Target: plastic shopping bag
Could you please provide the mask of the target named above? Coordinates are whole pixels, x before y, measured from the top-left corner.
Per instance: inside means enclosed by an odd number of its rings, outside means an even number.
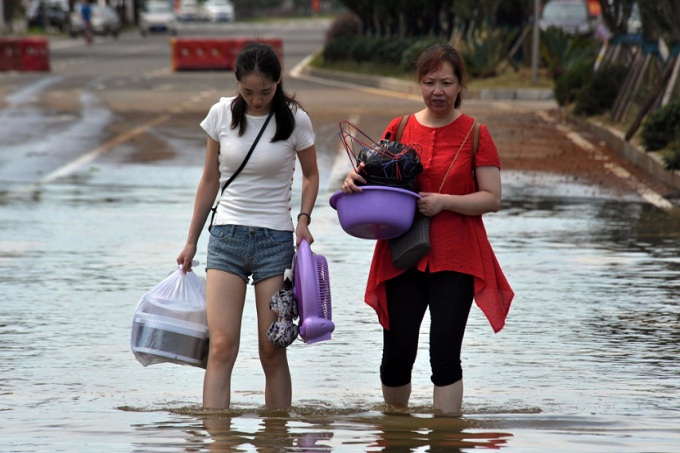
[[[207,327],[205,289],[205,283],[193,272],[184,273],[181,265],[179,268],[141,297],[135,309],[131,335],[131,348],[137,360],[145,366],[161,363],[173,363],[206,368],[207,362],[209,335]]]

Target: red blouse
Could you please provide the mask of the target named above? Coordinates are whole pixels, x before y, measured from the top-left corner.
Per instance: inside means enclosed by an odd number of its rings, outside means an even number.
[[[431,218],[430,233],[431,251],[416,266],[422,272],[456,271],[474,276],[474,295],[476,303],[486,316],[495,333],[502,329],[514,295],[502,271],[489,242],[481,216],[469,216],[447,211],[443,211]],[[453,194],[467,194],[476,191],[472,170],[472,127],[475,120],[464,114],[448,125],[436,128],[422,126],[412,114],[400,138],[402,142],[420,144],[420,156],[424,171],[419,175],[417,183],[421,192],[438,192],[445,174],[453,158],[467,135],[467,139],[445,182],[442,193]],[[376,243],[365,294],[365,302],[377,312],[379,322],[384,328],[389,329],[385,285],[386,281],[406,271],[393,266],[387,240],[380,240]],[[494,143],[486,127],[482,126],[480,130],[480,139],[475,161],[476,166],[495,166],[500,168],[500,159]],[[389,132],[392,137],[396,134],[399,118],[394,118],[387,127],[384,136]]]

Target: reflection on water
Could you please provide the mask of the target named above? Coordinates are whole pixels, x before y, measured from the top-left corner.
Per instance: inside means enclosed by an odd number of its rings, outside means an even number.
[[[192,184],[169,184],[168,173],[186,179],[186,168],[165,168],[162,176],[131,167],[121,182],[115,166],[104,166],[82,178],[37,189],[40,195],[12,198],[0,206],[0,404],[2,451],[22,452],[327,451],[469,451],[489,448],[523,452],[675,452],[680,444],[679,412],[680,382],[680,221],[646,205],[607,199],[534,196],[531,190],[511,189],[503,210],[486,218],[487,229],[498,258],[517,294],[506,328],[495,336],[480,311],[473,309],[463,351],[466,393],[463,418],[437,417],[431,410],[427,336],[423,334],[414,371],[412,405],[407,413],[393,413],[382,407],[378,369],[381,353],[381,331],[374,314],[361,300],[373,243],[344,235],[322,193],[314,215],[315,250],[329,259],[335,328],[332,340],[314,345],[294,344],[288,350],[294,389],[292,411],[285,413],[262,410],[264,381],[257,354],[253,300],[250,292],[243,322],[242,346],[232,382],[234,407],[229,411],[213,413],[199,410],[203,370],[167,364],[141,367],[128,347],[133,310],[141,295],[175,269],[174,259],[185,239],[194,193]],[[205,263],[205,236],[197,258]]]
[[[294,412],[274,412],[204,411],[199,409],[181,408],[170,412],[184,416],[173,421],[134,426],[137,431],[156,433],[168,430],[176,434],[181,431],[185,436],[175,440],[175,446],[190,451],[223,452],[247,451],[268,452],[296,451],[303,452],[357,451],[403,452],[419,450],[437,452],[459,452],[465,449],[497,449],[506,445],[512,434],[493,430],[494,422],[441,417],[425,414],[376,412],[322,411],[312,409],[296,408]],[[157,441],[152,440],[147,444],[141,442],[136,446],[141,449],[153,448]],[[134,410],[130,408],[120,408],[124,410]]]

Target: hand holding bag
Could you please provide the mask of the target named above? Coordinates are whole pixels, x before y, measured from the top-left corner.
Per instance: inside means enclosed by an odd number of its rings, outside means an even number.
[[[130,342],[135,358],[144,366],[162,363],[172,363],[206,368],[208,355],[209,334],[207,324],[205,289],[205,283],[193,271],[185,273],[180,264],[177,269],[141,297],[134,311]],[[197,266],[198,262],[194,260],[193,265]]]
[[[400,236],[389,240],[389,245],[394,266],[400,269],[405,269],[416,265],[422,258],[428,254],[431,248],[429,237],[430,218],[416,211],[415,217],[411,227],[406,233]],[[479,140],[479,129],[480,125],[476,120],[472,127],[465,137],[451,163],[443,179],[439,192],[443,189],[443,186],[446,179],[469,136],[471,131],[473,131],[473,147],[472,152],[473,174],[474,172],[474,162]],[[399,125],[395,141],[400,141],[405,125],[408,120],[408,114],[402,117]]]

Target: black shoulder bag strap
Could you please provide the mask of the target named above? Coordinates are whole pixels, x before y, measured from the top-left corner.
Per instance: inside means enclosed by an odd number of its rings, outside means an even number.
[[[207,231],[210,231],[212,227],[214,218],[219,204],[219,200],[226,189],[241,171],[242,171],[250,157],[274,113],[273,108],[270,112],[258,134],[250,148],[246,156],[240,166],[224,184],[222,187],[220,194],[215,204],[211,209],[212,212],[209,226]]]

